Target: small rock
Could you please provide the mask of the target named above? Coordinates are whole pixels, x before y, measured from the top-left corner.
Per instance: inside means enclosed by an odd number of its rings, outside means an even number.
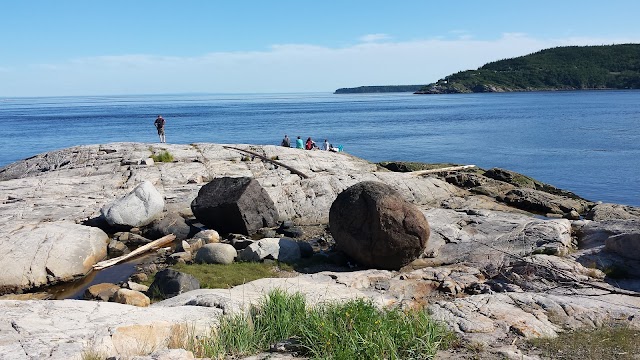
[[[131,280],[135,281],[136,282],[144,282],[148,280],[148,275],[144,273],[136,273],[131,276]]]
[[[180,242],[180,246],[177,248],[184,252],[191,252],[191,245],[186,241],[184,240]]]
[[[193,255],[189,252],[176,252],[178,253],[171,254],[169,258],[170,259],[170,263],[174,264],[177,263],[187,263],[193,260]]]
[[[154,281],[149,288],[149,293],[155,296],[161,297],[166,299],[189,291],[199,289],[200,287],[199,281],[193,276],[171,269],[166,269],[158,272],[155,276]]]
[[[126,284],[128,289],[141,292],[145,292],[148,291],[148,286],[134,282],[130,281],[129,280]]]
[[[205,244],[212,243],[216,243],[220,242],[220,237],[219,233],[215,230],[209,230],[203,230],[197,233],[193,236],[193,239],[202,239]]]
[[[565,219],[566,218],[570,220],[580,220],[580,214],[575,210],[571,210],[570,212],[565,215]]]
[[[102,283],[96,284],[91,286],[85,290],[83,297],[87,300],[94,300],[109,301],[112,297],[120,288],[120,287],[114,284],[110,283]]]
[[[196,263],[217,264],[231,264],[234,260],[237,255],[237,251],[232,245],[220,243],[213,243],[211,244],[207,244],[200,248],[196,254],[195,259]]]
[[[138,291],[128,289],[120,288],[113,296],[113,301],[117,303],[126,304],[141,307],[146,307],[150,305],[150,301],[149,297]]]
[[[301,228],[297,227],[292,227],[284,229],[281,232],[284,236],[294,238],[300,238],[304,236],[304,232]]]
[[[117,240],[111,240],[108,245],[108,254],[115,257],[130,253],[130,251],[128,247],[122,242]]]

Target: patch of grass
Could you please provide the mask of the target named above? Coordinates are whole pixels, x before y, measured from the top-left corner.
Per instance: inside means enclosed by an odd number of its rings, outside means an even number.
[[[156,162],[173,162],[174,158],[172,154],[165,150],[163,151],[162,151],[157,154],[152,155],[151,158]]]
[[[574,331],[562,333],[556,339],[538,339],[530,340],[529,345],[533,347],[536,352],[540,352],[544,358],[576,360],[603,359],[635,359],[636,354],[640,354],[640,330],[633,330],[626,326],[618,325],[609,325],[597,329]]]
[[[397,309],[380,310],[368,300],[355,300],[340,304],[335,303],[309,308],[303,295],[299,294],[292,295],[280,290],[274,290],[268,294],[264,300],[250,311],[248,315],[239,315],[223,318],[217,331],[209,337],[200,340],[199,344],[191,349],[199,357],[221,358],[226,355],[239,356],[252,354],[267,350],[270,345],[289,339],[302,354],[316,359],[429,359],[434,357],[437,350],[448,345],[454,340],[454,336],[440,324],[430,319],[426,311],[416,310],[404,311]]]
[[[235,262],[227,265],[221,264],[177,264],[171,267],[175,270],[192,275],[199,281],[201,288],[228,288],[246,283],[258,279],[277,276],[277,270],[291,271],[292,269],[289,265],[278,263],[273,264],[253,262]]]
[[[81,359],[84,360],[103,360],[107,358],[106,354],[102,352],[92,349],[88,349],[84,351],[83,351],[81,355]]]

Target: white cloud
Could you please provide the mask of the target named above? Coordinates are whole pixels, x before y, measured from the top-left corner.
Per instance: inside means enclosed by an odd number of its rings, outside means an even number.
[[[455,72],[476,68],[488,62],[527,54],[550,47],[570,45],[596,45],[616,43],[640,42],[640,39],[578,38],[538,39],[522,34],[508,33],[495,40],[451,39],[432,39],[397,42],[365,42],[342,48],[333,48],[307,44],[277,44],[264,51],[232,52],[214,52],[194,57],[159,56],[142,54],[93,57],[74,59],[64,63],[17,68],[10,72],[0,72],[0,96],[82,95],[148,93],[211,92],[282,92],[331,91],[341,87],[352,87],[364,85],[427,84]]]
[[[379,33],[375,34],[368,34],[363,36],[359,38],[360,41],[365,42],[372,42],[383,41],[391,39],[390,35]]]

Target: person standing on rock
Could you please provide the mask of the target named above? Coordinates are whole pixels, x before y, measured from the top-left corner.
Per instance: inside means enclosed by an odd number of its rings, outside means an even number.
[[[284,139],[282,141],[281,146],[286,147],[290,147],[290,141],[289,137],[285,134]]]
[[[160,115],[159,114],[154,123],[156,127],[160,140],[161,143],[166,143],[165,134],[165,128],[164,130],[165,124],[165,119]]]
[[[304,144],[303,141],[299,135],[296,140],[296,148],[298,149],[302,149],[304,148]]]

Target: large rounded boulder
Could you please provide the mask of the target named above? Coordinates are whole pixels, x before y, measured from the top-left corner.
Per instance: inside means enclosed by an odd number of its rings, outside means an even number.
[[[145,181],[135,187],[131,192],[122,198],[104,206],[100,211],[110,226],[116,226],[137,227],[146,225],[152,222],[164,210],[164,198],[153,185],[150,181]]]
[[[198,195],[191,203],[191,208],[195,217],[204,225],[221,233],[236,233],[250,235],[255,234],[258,229],[265,227],[273,227],[277,225],[278,213],[272,200],[266,191],[255,179],[247,177],[224,177],[217,178],[205,185],[199,190]]]
[[[416,259],[425,249],[430,233],[429,225],[423,213],[414,205],[404,200],[401,194],[389,186],[382,183],[371,181],[366,181],[351,186],[337,196],[330,209],[329,217],[331,234],[335,240],[337,249],[342,251],[362,265],[367,267],[392,270],[397,270]]]

